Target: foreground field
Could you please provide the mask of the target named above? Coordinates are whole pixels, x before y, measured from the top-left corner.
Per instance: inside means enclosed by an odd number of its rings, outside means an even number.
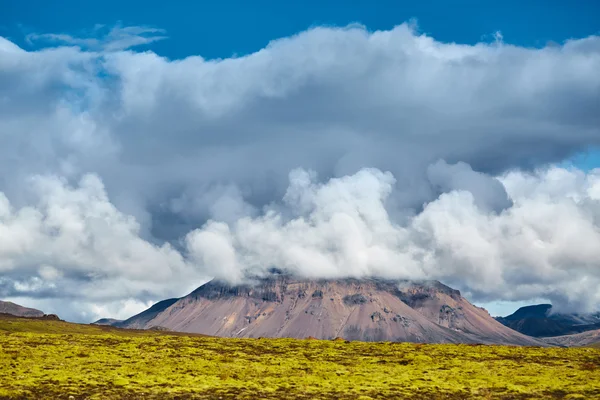
[[[275,339],[227,339],[172,335],[159,332],[126,331],[59,322],[0,318],[0,399],[310,399],[463,399],[600,398],[600,348],[527,348],[492,346],[440,345]]]

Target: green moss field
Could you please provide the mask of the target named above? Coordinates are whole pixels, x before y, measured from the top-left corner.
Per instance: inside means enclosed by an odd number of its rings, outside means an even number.
[[[139,331],[53,321],[5,317],[0,319],[0,399],[362,399],[600,399],[600,348],[534,348],[476,345],[427,345],[403,343],[365,343],[361,342],[282,339],[230,339],[178,334],[154,331]]]

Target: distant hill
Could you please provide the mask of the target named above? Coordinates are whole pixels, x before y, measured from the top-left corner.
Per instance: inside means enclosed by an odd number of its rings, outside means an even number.
[[[524,334],[535,337],[547,337],[560,336],[580,333],[593,330],[600,329],[600,314],[575,314],[553,313],[551,304],[542,304],[529,306],[519,308],[516,312],[506,317],[497,317],[496,320],[508,327]]]
[[[575,334],[559,336],[554,337],[542,338],[542,340],[549,344],[561,346],[571,347],[590,346],[596,347],[600,347],[600,329],[597,329]]]
[[[0,313],[7,314],[24,317],[40,317],[44,316],[44,312],[36,309],[24,307],[14,303],[7,301],[0,301]]]
[[[116,326],[123,321],[121,320],[110,318],[103,318],[91,323],[97,325]]]
[[[73,323],[61,320],[55,314],[47,314],[42,316],[30,317],[25,317],[17,316],[5,313],[0,313],[0,333],[7,332],[16,332],[72,334],[99,335],[108,334],[123,336],[160,336],[165,335],[191,337],[204,337],[205,335],[175,332],[171,332],[164,329],[142,330],[124,329],[107,325]]]
[[[461,296],[460,292],[436,281],[416,282],[373,279],[305,280],[282,274],[274,274],[264,278],[258,279],[252,284],[233,286],[217,281],[208,282],[183,298],[166,300],[118,325],[122,327],[147,329],[158,326],[177,331],[228,337],[280,337],[329,339],[340,337],[351,340],[374,341],[400,341],[430,343],[484,343],[530,345],[545,344],[508,328],[497,322],[484,310],[474,306]]]

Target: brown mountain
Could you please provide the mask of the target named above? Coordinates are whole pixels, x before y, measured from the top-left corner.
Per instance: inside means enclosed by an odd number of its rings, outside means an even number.
[[[282,337],[331,339],[337,337],[353,340],[376,341],[399,341],[445,343],[491,343],[525,345],[544,345],[544,343],[509,329],[493,319],[485,310],[474,306],[461,296],[459,292],[436,281],[419,283],[376,279],[300,280],[284,275],[275,275],[257,281],[252,285],[232,286],[216,281],[206,283],[185,297],[162,302],[120,324],[121,327],[148,329],[158,325],[176,331],[189,332],[228,337]]]
[[[23,317],[41,317],[45,314],[41,311],[36,309],[24,307],[11,302],[5,301],[0,301],[0,313],[4,314],[8,314]]]

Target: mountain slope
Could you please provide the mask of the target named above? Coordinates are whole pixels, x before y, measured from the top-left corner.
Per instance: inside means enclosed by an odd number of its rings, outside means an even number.
[[[560,336],[579,333],[592,330],[600,329],[600,315],[596,314],[569,314],[553,313],[551,304],[541,304],[529,306],[519,308],[516,312],[506,317],[501,317],[495,318],[501,323],[517,331],[530,336],[537,337],[547,337]]]
[[[576,347],[585,346],[596,345],[600,344],[600,329],[592,330],[576,334],[567,335],[552,337],[542,338],[542,340],[549,344],[554,345],[570,347]]]
[[[160,326],[176,331],[201,333],[211,335],[231,337],[291,337],[300,338],[311,337],[327,339],[339,336],[350,340],[427,342],[444,343],[495,343],[533,345],[540,345],[540,342],[511,330],[498,323],[484,311],[473,306],[460,296],[459,292],[437,282],[414,283],[374,279],[314,280],[300,280],[284,275],[279,275],[259,280],[256,285],[231,286],[215,281],[210,282],[158,312],[152,308],[125,321],[121,326],[131,328],[148,328]]]
[[[459,291],[434,281],[420,284],[413,283],[401,289],[401,298],[414,309],[434,323],[468,335],[477,338],[481,338],[485,343],[528,344],[535,345],[536,340],[507,328],[495,320],[485,309],[475,306],[461,296]]]
[[[143,329],[148,328],[152,326],[158,326],[154,324],[150,326],[147,326],[149,323],[151,321],[161,313],[180,299],[178,298],[171,298],[159,302],[155,304],[148,309],[124,321],[118,322],[113,326],[121,327],[125,327],[135,329]]]
[[[0,313],[13,315],[23,317],[41,317],[45,314],[41,311],[36,309],[24,307],[11,302],[5,301],[0,301]]]

